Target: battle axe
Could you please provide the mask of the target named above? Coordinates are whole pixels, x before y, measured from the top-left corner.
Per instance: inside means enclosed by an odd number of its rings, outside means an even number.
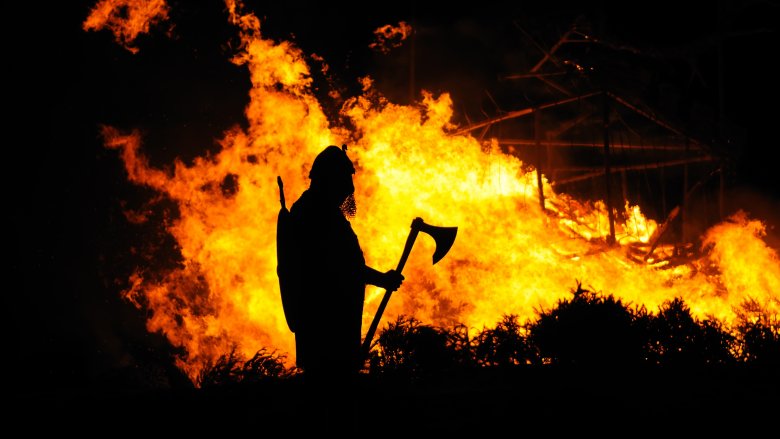
[[[433,226],[425,223],[420,217],[413,219],[411,229],[407,239],[403,253],[396,269],[397,273],[401,273],[407,260],[417,236],[420,231],[431,236],[434,240],[436,245],[436,249],[433,255],[433,264],[435,264],[445,256],[453,245],[457,232],[458,227],[445,227]],[[364,356],[367,356],[370,349],[373,337],[392,293],[392,291],[386,290],[385,294],[379,306],[375,316],[368,330],[362,346]]]

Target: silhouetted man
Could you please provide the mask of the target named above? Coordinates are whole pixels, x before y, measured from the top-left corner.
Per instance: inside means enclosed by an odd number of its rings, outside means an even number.
[[[304,370],[304,383],[315,391],[335,392],[348,391],[337,386],[350,386],[363,364],[361,348],[361,331],[365,286],[371,284],[393,291],[399,288],[404,277],[394,270],[382,273],[366,265],[361,247],[348,219],[354,217],[356,211],[353,180],[355,169],[346,152],[346,147],[328,146],[315,158],[310,173],[310,186],[290,208],[290,222],[296,242],[297,287],[300,292],[295,328],[297,365]]]

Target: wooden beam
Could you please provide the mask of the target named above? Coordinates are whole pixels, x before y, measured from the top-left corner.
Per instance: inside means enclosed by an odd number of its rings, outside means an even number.
[[[535,111],[537,111],[562,105],[582,99],[585,99],[599,94],[601,92],[593,92],[582,95],[568,98],[544,104],[537,107],[532,107],[514,111],[507,113],[507,114],[465,127],[452,133],[454,135],[461,135],[479,128],[507,120],[524,116],[531,114]]]
[[[504,79],[517,79],[536,78],[554,76],[562,76],[566,74],[566,72],[551,72],[547,73],[537,73],[519,74],[509,75],[504,77]]]
[[[683,243],[687,242],[686,230],[685,225],[688,220],[688,197],[687,197],[689,182],[689,164],[686,162],[683,166],[683,171],[682,194],[683,195],[681,209],[681,242]],[[690,156],[689,143],[686,138],[684,157],[686,159]]]
[[[683,165],[687,163],[706,162],[716,161],[716,158],[708,157],[700,157],[684,160],[684,159],[637,165],[613,166],[613,170],[621,170],[629,171],[653,169],[662,169],[667,167]],[[603,168],[599,167],[567,167],[565,168],[556,168],[555,172],[570,172],[593,171],[585,174],[551,182],[553,186],[567,184],[592,178],[598,177],[604,174]]]
[[[543,188],[542,170],[541,137],[541,129],[540,112],[535,110],[534,115],[534,133],[536,144],[536,165],[537,167],[536,172],[540,206],[542,211],[545,212],[545,202]]]
[[[656,150],[681,151],[684,149],[684,145],[663,145],[641,144],[620,144],[621,149],[634,150]],[[572,147],[599,148],[603,148],[603,145],[599,144],[582,142],[568,142],[559,140],[557,141],[551,141],[547,142],[548,145],[554,147],[561,147],[565,148]],[[499,138],[497,140],[500,145],[525,146],[535,146],[535,140],[527,139]]]
[[[631,104],[622,98],[610,92],[606,93],[617,102],[664,128],[684,138],[689,139],[695,144],[701,146],[707,146],[702,143],[697,141],[673,126],[660,119],[654,115]]]
[[[644,257],[644,261],[647,262],[651,256],[660,241],[660,239],[665,233],[672,221],[677,217],[680,212],[680,206],[675,206],[664,221],[656,230],[651,238],[650,237],[651,246],[647,253],[646,253]]]
[[[679,214],[681,210],[681,206],[688,202],[694,193],[698,191],[711,177],[718,173],[722,173],[722,167],[718,167],[688,190],[683,199],[681,204],[672,209],[665,220],[656,230],[650,240],[651,247],[643,259],[647,261],[654,251],[663,235],[668,229],[669,225]]]
[[[722,222],[725,216],[724,211],[725,213],[725,176],[721,169],[719,181],[719,195],[718,200],[719,214],[719,218]]]
[[[543,76],[538,78],[550,87],[555,89],[567,96],[573,96],[573,93],[567,89],[551,80]]]
[[[605,203],[607,211],[609,223],[609,235],[607,238],[607,244],[611,245],[616,242],[615,233],[615,217],[613,207],[611,192],[611,185],[610,154],[610,140],[609,136],[610,118],[609,96],[605,93],[603,95],[603,131],[604,161]]]
[[[549,60],[558,65],[558,61],[553,55],[573,31],[574,27],[570,28],[549,51],[547,50],[540,44],[516,21],[512,22],[538,50],[543,53],[544,57],[532,68],[531,72],[535,72]]]
[[[586,102],[588,108],[576,117],[576,118],[560,123],[556,130],[551,131],[547,131],[548,139],[554,139],[576,126],[580,124],[586,120],[591,117],[595,109],[593,106]]]
[[[539,70],[548,60],[553,60],[557,65],[557,61],[553,56],[558,49],[564,44],[573,30],[571,27],[556,43],[548,52],[545,52],[544,56],[531,70],[531,72],[535,72]]]

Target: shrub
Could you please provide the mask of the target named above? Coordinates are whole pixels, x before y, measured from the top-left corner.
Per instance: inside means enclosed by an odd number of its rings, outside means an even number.
[[[451,343],[447,331],[441,330],[429,325],[425,325],[415,318],[400,315],[394,323],[390,323],[380,334],[378,338],[378,349],[372,350],[369,362],[369,372],[413,378],[426,378],[454,368],[458,363],[459,355],[455,348],[455,344]]]
[[[522,365],[537,364],[540,360],[535,348],[531,345],[523,334],[524,328],[519,324],[517,315],[504,315],[495,328],[485,329],[478,334],[473,341],[475,359],[478,366],[495,367],[509,367]]]
[[[253,383],[270,379],[287,378],[297,373],[297,369],[285,366],[285,356],[263,348],[259,350],[248,360],[244,361],[243,357],[233,348],[229,353],[220,357],[212,364],[204,368],[199,375],[197,382],[198,386],[204,388],[229,385],[241,383]]]
[[[538,320],[529,325],[529,338],[531,343],[536,346],[544,361],[554,364],[582,366],[598,366],[638,364],[642,361],[643,339],[640,327],[635,324],[634,314],[618,299],[611,295],[603,297],[584,289],[579,282],[577,288],[571,291],[574,297],[570,300],[559,300],[557,307],[548,312],[541,312]]]
[[[648,327],[648,359],[651,364],[667,367],[695,367],[709,365],[725,365],[733,362],[734,358],[732,352],[736,340],[724,330],[719,322],[709,319],[700,322],[691,315],[689,308],[682,299],[676,298],[662,304],[657,315],[651,318]]]

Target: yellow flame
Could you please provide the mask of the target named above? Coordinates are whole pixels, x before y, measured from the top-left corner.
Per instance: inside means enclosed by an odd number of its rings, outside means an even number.
[[[363,78],[364,94],[348,100],[342,111],[356,129],[352,133],[331,126],[311,91],[309,70],[299,49],[288,42],[275,43],[260,36],[260,21],[252,14],[240,14],[241,4],[228,0],[229,19],[240,28],[244,48],[233,61],[246,66],[253,81],[246,113],[250,128],[226,131],[217,155],[198,158],[189,166],[177,160],[169,173],[150,167],[141,152],[141,139],[137,133],[123,134],[107,126],[103,131],[107,147],[120,150],[130,181],[153,188],[177,203],[180,215],[168,228],[180,247],[184,266],[163,274],[148,267],[131,276],[132,287],[123,293],[130,301],[153,311],[146,327],[151,331],[162,331],[174,345],[187,349],[178,364],[194,379],[205,366],[234,347],[248,357],[262,347],[273,347],[294,361],[294,340],[284,321],[276,276],[275,227],[279,207],[276,175],[283,176],[288,201],[296,199],[307,186],[307,175],[313,159],[326,145],[347,143],[358,170],[355,179],[358,214],[353,223],[369,264],[383,271],[397,265],[412,219],[418,216],[435,225],[460,227],[458,237],[448,256],[432,267],[433,240],[421,233],[403,272],[407,280],[387,307],[386,320],[403,312],[431,324],[446,325],[456,322],[478,329],[495,324],[506,313],[532,320],[539,309],[549,309],[579,281],[591,289],[617,295],[625,302],[653,309],[675,297],[683,298],[697,317],[715,317],[728,324],[735,320],[734,309],[750,298],[777,314],[780,271],[777,254],[762,241],[763,224],[742,214],[709,230],[704,240],[706,255],[700,260],[672,267],[647,263],[636,256],[657,229],[656,222],[645,217],[638,206],[627,205],[618,215],[617,246],[604,245],[609,229],[604,202],[586,203],[556,192],[542,179],[547,211],[540,209],[535,171],[514,156],[502,153],[495,141],[483,143],[468,135],[451,135],[452,102],[449,95],[424,92],[418,106],[392,104],[372,89],[370,78]],[[363,326],[367,329],[383,291],[371,287],[367,295]],[[220,187],[225,178],[235,178],[236,190],[224,192]]]
[[[762,239],[766,235],[765,225],[757,220],[751,220],[745,211],[738,211],[727,220],[709,229],[703,238],[702,247],[711,249],[707,258],[710,265],[718,268],[718,280],[725,288],[725,293],[733,303],[750,298],[762,304],[772,304],[771,309],[777,310],[780,299],[780,278],[777,274],[780,266],[780,258],[775,250],[769,247]]]
[[[169,8],[165,0],[100,0],[93,8],[82,25],[84,31],[97,31],[108,28],[113,34],[117,42],[133,53],[138,53],[138,48],[134,47],[134,41],[141,33],[148,33],[151,26],[167,20]]]

